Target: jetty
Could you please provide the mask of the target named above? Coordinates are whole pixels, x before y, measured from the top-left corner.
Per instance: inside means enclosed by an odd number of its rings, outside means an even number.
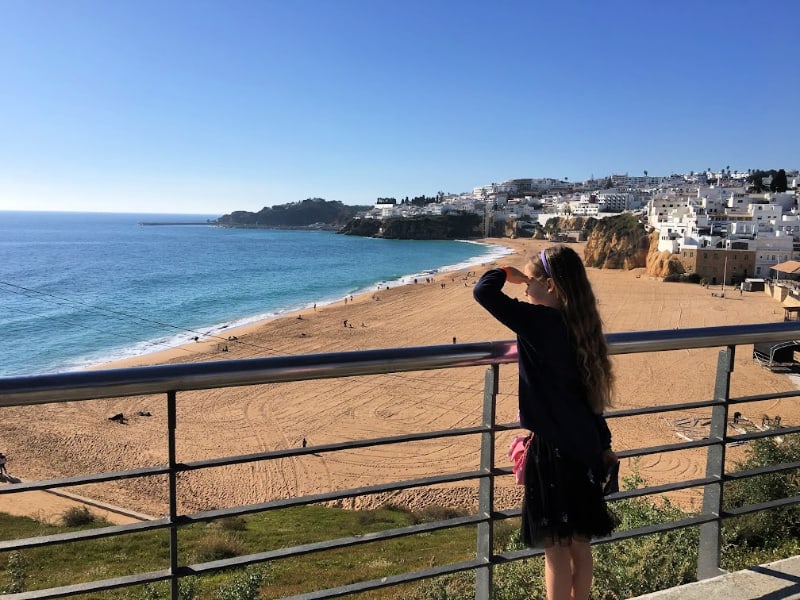
[[[153,221],[140,221],[138,225],[145,226],[161,226],[184,225],[216,225],[215,221],[183,222],[171,222],[163,221],[165,222]]]

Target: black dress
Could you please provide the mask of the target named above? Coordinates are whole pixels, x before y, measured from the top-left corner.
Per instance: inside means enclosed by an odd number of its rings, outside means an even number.
[[[566,456],[555,447],[550,446],[541,436],[534,436],[529,446],[525,467],[525,491],[523,504],[521,534],[523,543],[530,547],[549,547],[555,545],[569,545],[572,540],[584,541],[609,535],[618,523],[616,517],[608,510],[603,493],[603,475],[596,473],[579,462]]]
[[[490,269],[478,281],[473,292],[475,299],[497,319],[516,333],[519,370],[519,408],[521,426],[535,434],[527,452],[522,528],[522,539],[529,546],[547,546],[606,536],[613,530],[617,522],[606,506],[603,494],[604,465],[603,452],[611,447],[611,433],[603,416],[591,411],[577,366],[577,360],[569,339],[569,332],[560,311],[552,307],[519,301],[502,293],[507,276],[502,269]]]

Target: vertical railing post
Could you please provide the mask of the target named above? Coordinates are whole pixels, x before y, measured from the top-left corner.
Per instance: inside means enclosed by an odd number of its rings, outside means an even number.
[[[172,390],[167,392],[168,428],[168,463],[169,469],[168,480],[169,484],[170,548],[170,600],[178,600],[179,594],[178,561],[178,533],[177,504],[176,441],[175,437],[176,429],[176,392]]]
[[[707,458],[706,477],[716,480],[704,487],[702,515],[714,515],[716,520],[700,525],[700,532],[697,574],[698,580],[714,577],[722,573],[720,566],[721,529],[722,525],[720,515],[722,510],[723,490],[728,412],[728,404],[730,388],[730,377],[733,367],[735,347],[731,346],[719,352],[714,393],[714,400],[721,403],[712,407],[712,412],[709,439],[715,442],[707,448]]]
[[[493,579],[493,569],[491,561],[493,554],[493,543],[494,483],[495,429],[496,404],[499,376],[499,365],[492,365],[486,370],[485,377],[482,424],[488,429],[481,435],[480,470],[490,476],[481,478],[479,484],[479,515],[487,520],[478,524],[477,529],[477,558],[485,564],[476,569],[476,587],[475,596],[476,600],[488,600],[492,597]]]

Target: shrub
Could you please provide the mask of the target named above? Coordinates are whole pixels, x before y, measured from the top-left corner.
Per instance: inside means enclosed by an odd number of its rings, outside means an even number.
[[[745,546],[751,548],[770,549],[788,539],[798,539],[800,535],[800,506],[795,505],[755,513],[728,520],[723,528],[724,544]],[[735,480],[725,484],[723,496],[723,506],[727,510],[749,505],[800,495],[800,478],[796,469],[791,471],[774,473]],[[785,436],[782,443],[773,438],[753,440],[748,450],[746,459],[736,465],[736,472],[765,466],[800,461],[800,435]]]
[[[699,284],[704,281],[697,272],[693,273],[686,274],[674,273],[670,273],[663,278],[663,282],[675,282],[686,283]]]
[[[232,558],[246,553],[246,549],[244,545],[235,535],[227,533],[220,534],[216,532],[199,541],[195,547],[197,558],[200,562],[204,562]]]
[[[227,531],[245,531],[247,528],[247,523],[244,518],[239,516],[233,517],[228,517],[221,519],[218,523],[220,528]]]
[[[404,600],[475,600],[475,577],[473,573],[462,572],[424,581],[406,595],[403,596]],[[495,588],[499,587],[495,579]]]
[[[79,507],[71,507],[64,512],[61,517],[62,524],[67,527],[77,527],[94,524],[98,520],[96,516],[84,506]]]
[[[450,519],[460,517],[466,515],[465,511],[450,507],[435,505],[429,505],[420,510],[415,512],[415,515],[417,522],[424,523]]]
[[[19,551],[14,551],[9,554],[6,569],[6,573],[8,577],[9,583],[2,591],[3,594],[20,593],[26,591],[25,581],[27,577],[27,565],[25,560]]]
[[[218,600],[255,600],[260,597],[259,592],[260,588],[266,577],[266,571],[263,569],[251,569],[239,574],[234,577],[233,581],[226,585],[218,591],[217,596]]]
[[[702,278],[697,272],[687,274],[683,277],[683,281],[687,283],[698,284],[702,282]]]
[[[623,541],[605,544],[595,547],[595,598],[606,600],[632,597],[694,581],[697,564],[699,533],[696,528],[684,528]],[[636,498],[615,503],[613,508],[621,523],[619,529],[626,530],[657,523],[675,521],[685,518],[686,514],[665,499],[659,504],[646,499]]]
[[[363,528],[380,526],[386,524],[392,524],[397,522],[396,517],[401,514],[405,520],[412,521],[413,519],[411,511],[405,508],[392,505],[388,505],[377,509],[355,511],[356,520],[359,526]]]

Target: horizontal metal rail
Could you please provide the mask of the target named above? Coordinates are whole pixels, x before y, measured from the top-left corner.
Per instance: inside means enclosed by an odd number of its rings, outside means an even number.
[[[514,341],[493,342],[181,364],[8,378],[0,378],[0,408],[147,394],[167,394],[171,417],[167,435],[171,450],[169,465],[21,483],[0,486],[0,495],[159,475],[169,477],[170,516],[147,522],[0,542],[0,551],[22,550],[168,528],[173,557],[167,569],[7,596],[12,600],[65,597],[168,580],[175,599],[180,578],[369,543],[457,527],[476,526],[479,535],[476,559],[292,596],[296,600],[331,598],[468,570],[477,571],[476,597],[485,600],[491,596],[491,566],[540,554],[540,549],[498,553],[493,550],[492,522],[519,516],[521,510],[495,510],[492,493],[496,477],[510,476],[511,469],[494,465],[495,434],[517,428],[517,423],[495,423],[494,410],[497,368],[518,359]],[[176,392],[225,387],[477,366],[489,366],[485,386],[484,424],[478,426],[401,435],[184,462],[174,458],[174,405]],[[481,441],[481,469],[436,475],[187,514],[176,512],[176,474],[210,468],[459,436],[478,436]],[[457,482],[478,482],[482,508],[476,515],[443,520],[204,563],[180,564],[176,546],[180,529],[191,524],[297,506]],[[611,354],[672,351],[690,348],[723,348],[717,374],[717,391],[712,399],[684,403],[613,411],[606,415],[610,419],[697,409],[712,410],[712,434],[705,439],[620,451],[621,458],[700,448],[724,456],[719,450],[729,444],[800,432],[800,426],[731,436],[715,434],[729,406],[799,396],[799,391],[731,398],[724,383],[732,364],[732,351],[737,345],[800,339],[800,321],[766,324],[611,334],[607,336]],[[719,564],[719,548],[703,531],[717,532],[723,518],[797,504],[800,498],[795,497],[724,511],[718,506],[682,520],[613,534],[601,544],[686,527],[701,526],[701,538],[716,554],[710,564]],[[733,474],[725,472],[720,460],[711,460],[705,477],[620,492],[609,498],[616,501],[692,488],[704,488],[707,496],[724,482],[796,470],[798,463],[771,465]]]
[[[0,407],[161,393],[166,390],[181,391],[307,380],[510,363],[517,360],[515,341],[463,344],[389,349],[307,355],[188,363],[130,368],[73,372],[25,377],[0,378]],[[608,334],[610,354],[622,354],[730,346],[800,338],[800,322],[778,322],[763,324]]]

